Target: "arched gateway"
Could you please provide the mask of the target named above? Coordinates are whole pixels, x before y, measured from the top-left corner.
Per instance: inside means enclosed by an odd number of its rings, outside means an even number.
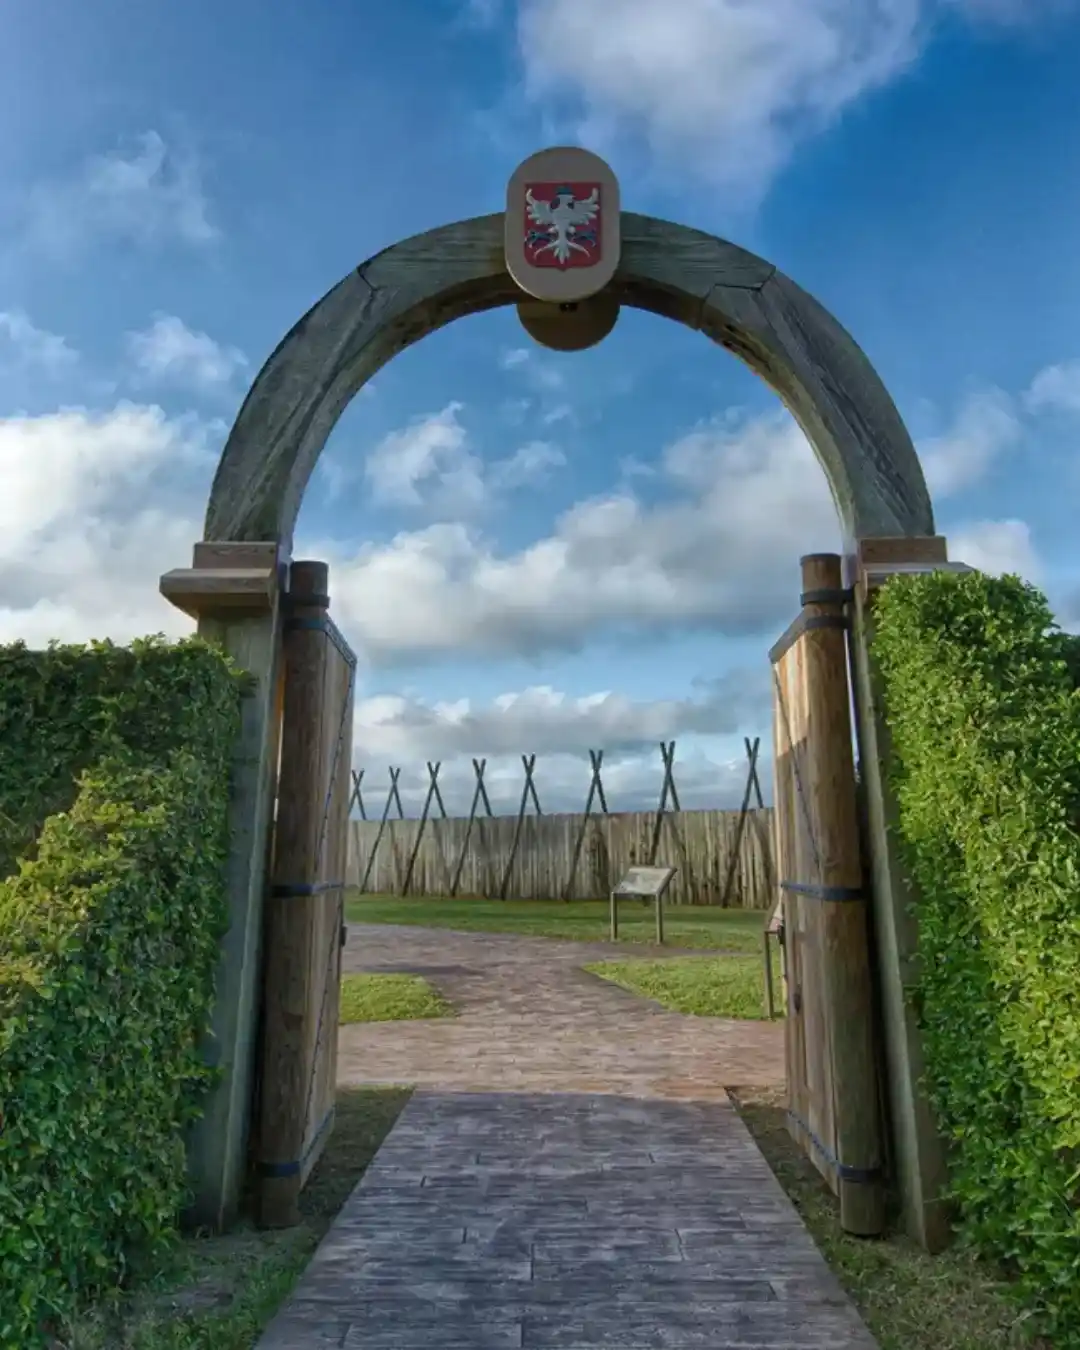
[[[798,867],[800,829],[777,774],[777,843],[792,943],[798,939],[800,905],[831,916],[829,933],[864,943],[859,997],[870,996],[865,906],[840,902],[872,895],[884,1018],[894,1174],[912,1233],[931,1247],[942,1241],[939,1151],[919,1088],[919,1050],[904,1001],[902,973],[914,944],[887,831],[889,805],[878,755],[884,729],[875,711],[866,594],[888,571],[945,565],[919,460],[894,404],[867,358],[832,315],[772,265],[736,246],[686,226],[618,210],[618,187],[607,166],[582,150],[555,149],[530,157],[511,179],[506,212],[461,221],[400,242],[362,264],[327,293],[287,334],[251,387],[222,452],[193,566],[162,577],[161,593],[198,620],[200,633],[221,644],[253,677],[237,759],[229,895],[231,918],[219,978],[212,1051],[225,1072],[190,1147],[194,1219],[221,1227],[235,1209],[246,1161],[253,1095],[267,1220],[288,1223],[298,1193],[332,1122],[343,837],[347,813],[353,658],[329,618],[325,565],[291,562],[293,531],[306,486],[335,421],[359,389],[399,351],[458,318],[514,303],[531,335],[563,350],[586,346],[609,332],[622,305],[643,309],[696,329],[743,360],[774,389],[807,435],[829,481],[846,541],[843,585],[837,560],[805,559],[803,613],[772,654],[777,673],[793,643],[823,641],[804,663],[830,673],[825,698],[843,720],[838,761],[817,765],[844,804],[840,821],[817,820],[828,847],[814,850],[816,871],[793,881],[782,869]],[[855,1054],[857,1079],[807,1090],[860,1097],[862,1135],[850,1134],[824,1101],[828,1125],[793,1098],[793,1124],[864,1232],[879,1224],[882,1141],[874,1120],[878,1106],[869,1007],[848,1003],[849,1021],[866,1023],[861,1043],[831,1046],[831,1057]],[[852,660],[869,857],[858,863],[844,628]],[[792,732],[777,675],[777,764],[821,754],[810,718]],[[788,1038],[806,1036],[802,988],[796,988]],[[266,992],[260,1075],[255,1052],[264,948]],[[330,726],[329,738],[315,746],[315,725]]]

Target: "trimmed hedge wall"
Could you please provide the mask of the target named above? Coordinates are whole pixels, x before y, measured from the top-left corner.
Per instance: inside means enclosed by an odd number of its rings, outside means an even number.
[[[1080,1345],[1080,738],[1077,642],[1056,631],[1043,595],[1014,577],[940,573],[890,580],[878,597],[874,650],[882,674],[884,710],[892,736],[900,850],[918,892],[920,972],[914,997],[923,1030],[928,1089],[951,1152],[951,1186],[964,1236],[983,1254],[1001,1261],[1016,1274],[1016,1291],[1054,1345]]]
[[[35,1347],[88,1295],[118,1284],[133,1253],[150,1253],[171,1239],[185,1196],[184,1136],[210,1076],[198,1053],[212,1003],[213,980],[225,917],[224,884],[230,761],[239,726],[241,682],[223,655],[196,639],[171,645],[153,638],[122,649],[106,644],[31,652],[21,645],[0,649],[0,1069],[0,1346]]]

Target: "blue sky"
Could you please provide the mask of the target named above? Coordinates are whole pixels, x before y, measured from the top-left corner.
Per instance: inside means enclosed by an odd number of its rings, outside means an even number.
[[[400,237],[501,206],[507,179],[521,158],[549,143],[580,143],[605,155],[620,177],[624,205],[707,229],[763,254],[833,310],[875,362],[919,446],[951,555],[990,570],[1018,571],[1045,588],[1065,625],[1080,625],[1080,570],[1071,514],[1080,484],[1080,98],[1080,5],[1061,0],[626,0],[413,0],[382,7],[299,0],[159,3],[131,0],[8,0],[0,25],[0,640],[82,639],[188,628],[156,595],[160,572],[189,562],[217,455],[248,383],[293,322],[348,270]],[[839,543],[824,476],[777,398],[729,355],[667,321],[628,311],[601,347],[565,357],[532,346],[510,310],[463,320],[403,353],[349,407],[329,443],[302,509],[296,553],[331,561],[335,614],[360,655],[355,761],[377,785],[393,762],[418,791],[425,759],[442,759],[452,802],[468,801],[471,754],[488,755],[503,802],[516,796],[520,753],[536,751],[543,804],[572,808],[588,786],[587,748],[602,748],[612,807],[647,805],[660,790],[659,740],[677,739],[677,779],[688,804],[727,805],[741,793],[742,736],[770,737],[766,649],[797,606],[799,554]]]

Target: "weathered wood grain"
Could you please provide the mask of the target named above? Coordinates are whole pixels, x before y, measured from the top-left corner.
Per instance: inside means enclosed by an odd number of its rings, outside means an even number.
[[[816,1047],[822,1066],[820,1111],[809,1118],[815,1135],[830,1151],[830,1180],[840,1200],[840,1220],[846,1231],[862,1236],[878,1236],[884,1228],[883,1160],[879,1127],[879,1094],[868,916],[857,809],[848,680],[848,654],[844,629],[834,626],[808,629],[790,654],[801,658],[800,700],[806,715],[801,729],[806,749],[796,808],[806,814],[810,856],[802,860],[809,868],[790,879],[825,888],[821,894],[798,899],[812,914],[818,940],[802,985],[805,994],[811,981],[817,983],[823,1022]],[[838,600],[810,601],[809,596],[841,595],[841,559],[838,555],[814,554],[802,559],[803,614],[810,620],[845,620]],[[828,898],[846,892],[848,899]],[[821,1147],[811,1139],[811,1152]]]
[[[284,634],[284,696],[279,784],[274,842],[273,883],[266,911],[263,1010],[263,1045],[259,1124],[260,1222],[269,1227],[288,1227],[299,1221],[299,1194],[330,1133],[336,1090],[335,1073],[343,893],[349,790],[348,746],[352,723],[354,658],[337,637],[327,617],[328,568],[324,562],[305,562],[292,565]]]
[[[700,330],[741,357],[770,383],[804,428],[827,474],[847,538],[933,534],[932,509],[913,444],[884,386],[851,337],[817,302],[763,260],[734,245],[681,225],[626,212],[622,216],[622,258],[610,290],[619,303],[641,308]],[[204,531],[207,541],[280,540],[288,548],[306,484],[330,431],[350,399],[395,353],[457,318],[519,301],[523,297],[504,267],[502,213],[455,223],[403,241],[373,257],[332,289],[302,318],[267,361],[248,394],[226,444],[213,485]]]

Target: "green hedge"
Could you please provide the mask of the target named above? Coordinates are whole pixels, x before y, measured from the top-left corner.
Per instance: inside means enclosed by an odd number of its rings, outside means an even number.
[[[134,1253],[148,1254],[171,1239],[185,1196],[184,1135],[209,1077],[198,1052],[211,1007],[214,971],[225,918],[224,887],[230,759],[239,728],[240,680],[222,655],[195,639],[174,645],[152,639],[122,649],[106,644],[31,652],[21,645],[0,650],[0,876],[0,994],[0,1346],[33,1347],[87,1295],[117,1285]]]
[[[923,1030],[928,1088],[952,1153],[951,1184],[964,1234],[981,1253],[1003,1261],[1017,1275],[1016,1290],[1056,1344],[1080,1345],[1080,832],[1080,695],[1076,693],[1077,643],[1056,631],[1045,598],[1015,577],[941,573],[889,581],[878,598],[874,650],[882,672],[884,709],[893,740],[899,847],[918,892],[920,971],[915,998]]]

